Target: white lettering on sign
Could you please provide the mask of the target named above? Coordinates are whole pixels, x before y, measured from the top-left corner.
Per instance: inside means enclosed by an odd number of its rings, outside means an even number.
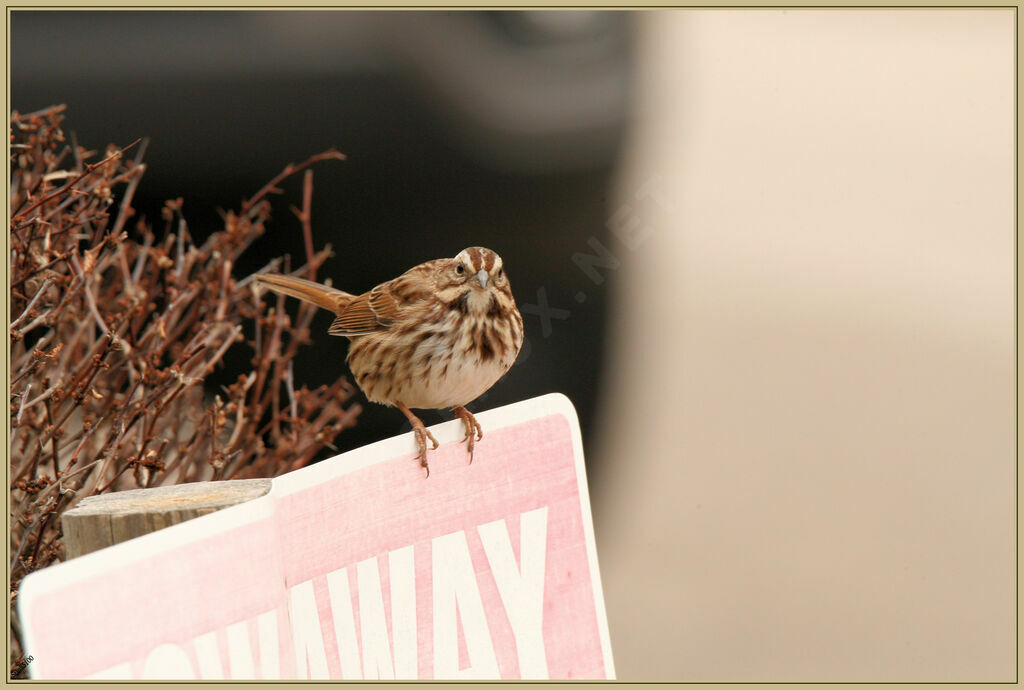
[[[522,514],[520,520],[520,564],[517,568],[510,538],[504,519],[484,524],[477,528],[515,639],[521,679],[548,679],[548,674],[543,635],[543,601],[547,523],[547,506]]]
[[[413,545],[387,553],[390,635],[378,557],[372,557],[354,564],[358,617],[354,610],[348,567],[325,574],[325,581],[341,675],[345,680],[411,680],[419,677],[417,587]],[[254,679],[256,666],[249,625],[255,621],[260,677],[265,680],[281,679],[279,644],[282,624],[289,627],[297,679],[329,679],[327,652],[312,579],[289,588],[287,595],[287,622],[275,609],[225,627],[227,660],[221,659],[217,631],[204,633],[182,644],[162,643],[150,651],[141,667],[143,679]],[[465,530],[431,539],[430,588],[432,592],[433,677],[439,679],[500,679],[500,670]],[[544,507],[520,515],[518,562],[505,519],[479,525],[476,530],[515,641],[521,679],[547,679],[548,673],[543,633],[548,508]],[[131,663],[122,663],[91,675],[89,679],[132,679]],[[185,650],[189,642],[195,651],[196,667]],[[460,664],[460,638],[468,665]]]
[[[229,672],[231,678],[255,678],[255,669],[249,637],[248,621],[244,621],[227,626],[226,633]]]
[[[307,581],[291,588],[289,599],[289,616],[291,624],[296,678],[301,679],[329,679],[322,629],[317,610],[312,581]]]
[[[390,595],[394,653],[394,678],[401,680],[412,680],[418,678],[418,657],[416,591],[414,556],[414,549],[412,545],[390,552],[389,559]]]
[[[367,679],[394,680],[394,672],[385,618],[383,597],[376,556],[358,563],[356,568],[358,588],[360,630],[362,645],[363,677]]]
[[[207,680],[223,680],[224,676],[219,655],[216,632],[211,632],[199,636],[194,639],[194,643],[200,678]]]
[[[166,643],[155,647],[146,657],[142,672],[142,679],[163,680],[169,679],[182,680],[194,680],[195,676],[192,665],[185,651],[176,644]]]
[[[470,555],[465,531],[460,531],[432,539],[433,637],[434,659],[434,678],[449,680],[478,679],[499,679],[499,670]],[[460,669],[458,623],[456,616],[460,618],[469,664],[468,668]]]
[[[102,671],[86,676],[83,680],[131,680],[134,678],[131,673],[131,662],[127,662],[105,669]]]
[[[281,678],[280,667],[278,625],[278,614],[276,609],[263,613],[257,617],[258,635],[261,673],[264,680]]]
[[[342,678],[346,680],[363,680],[349,585],[347,568],[342,568],[329,573],[326,577],[331,605],[336,641],[341,668]]]

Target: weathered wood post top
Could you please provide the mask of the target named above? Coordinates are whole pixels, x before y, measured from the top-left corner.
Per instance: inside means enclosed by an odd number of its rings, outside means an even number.
[[[67,559],[69,559],[182,522],[263,496],[269,492],[272,484],[270,478],[201,482],[146,489],[137,489],[86,497],[74,508],[66,512],[61,519]]]

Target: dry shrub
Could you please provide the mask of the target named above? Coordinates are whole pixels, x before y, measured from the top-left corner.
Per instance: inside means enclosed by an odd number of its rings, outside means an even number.
[[[145,170],[142,145],[107,150],[101,157],[67,141],[61,127],[64,106],[11,118],[10,377],[11,604],[16,600],[18,583],[28,573],[63,559],[60,516],[82,497],[126,489],[196,481],[273,476],[303,466],[355,419],[360,407],[347,403],[354,390],[345,377],[314,390],[293,387],[292,361],[308,338],[314,307],[302,306],[293,325],[278,298],[271,307],[257,296],[252,275],[238,280],[231,273],[237,258],[266,228],[271,208],[266,198],[282,180],[322,160],[344,158],[332,149],[286,169],[236,211],[225,214],[223,228],[198,245],[192,241],[179,199],[166,203],[159,235],[142,219],[130,226],[133,194]],[[217,391],[204,390],[203,383],[228,349],[245,341],[252,350],[251,368]],[[307,264],[295,273],[312,278],[331,250],[314,251],[310,227],[311,171],[306,169],[302,209],[294,209],[304,228]],[[12,661],[21,658],[16,619],[12,617]],[[261,270],[279,270],[287,264],[276,259]]]

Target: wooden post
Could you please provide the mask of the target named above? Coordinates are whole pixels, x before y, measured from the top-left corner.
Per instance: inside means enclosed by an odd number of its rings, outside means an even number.
[[[271,479],[248,479],[202,482],[145,489],[130,490],[86,497],[74,508],[66,512],[62,518],[62,528],[67,560],[72,558],[206,514],[259,497],[270,491]]]

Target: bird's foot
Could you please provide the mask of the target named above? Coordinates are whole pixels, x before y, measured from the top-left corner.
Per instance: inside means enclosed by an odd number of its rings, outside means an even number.
[[[465,435],[463,440],[467,443],[467,448],[469,455],[469,460],[472,464],[475,442],[482,439],[483,435],[482,428],[473,415],[464,406],[458,406],[451,409],[463,422],[465,429]]]
[[[418,450],[417,457],[421,465],[424,469],[427,477],[429,477],[429,469],[426,456],[427,452],[426,439],[430,440],[435,451],[439,446],[438,441],[417,417],[406,406],[401,403],[396,403],[396,405],[407,417],[412,427]]]
[[[421,465],[424,469],[428,478],[429,476],[429,469],[426,457],[427,450],[426,443],[426,439],[429,439],[433,445],[435,451],[439,445],[437,441],[429,431],[420,423],[412,425],[418,449],[417,456]]]

